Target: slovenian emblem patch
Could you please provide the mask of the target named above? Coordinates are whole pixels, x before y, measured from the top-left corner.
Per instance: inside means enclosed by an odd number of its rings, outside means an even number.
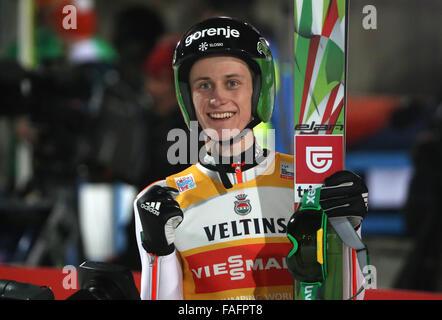
[[[247,195],[245,194],[240,194],[234,197],[238,200],[236,201],[234,201],[234,211],[239,215],[243,216],[249,214],[251,211],[252,207],[249,199],[245,199],[247,198]]]

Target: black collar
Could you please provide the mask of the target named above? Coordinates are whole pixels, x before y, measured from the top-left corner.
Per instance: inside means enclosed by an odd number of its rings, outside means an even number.
[[[262,149],[254,143],[249,149],[236,156],[226,157],[215,157],[208,153],[204,158],[200,160],[200,164],[204,167],[211,170],[216,171],[220,174],[221,181],[226,189],[229,189],[233,187],[226,173],[235,173],[239,165],[241,172],[245,171],[258,165],[264,161],[268,154],[268,149]]]

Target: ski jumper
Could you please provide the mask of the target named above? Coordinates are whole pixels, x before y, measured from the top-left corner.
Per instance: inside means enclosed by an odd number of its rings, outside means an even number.
[[[293,300],[293,279],[287,268],[285,258],[291,246],[286,234],[286,225],[293,212],[293,194],[294,160],[293,156],[270,151],[261,163],[246,170],[236,167],[234,171],[226,174],[234,187],[225,189],[220,179],[219,173],[198,163],[177,174],[168,177],[149,186],[138,195],[137,200],[153,185],[168,186],[176,188],[180,193],[176,199],[182,209],[184,217],[182,222],[175,231],[175,252],[166,256],[152,256],[143,249],[140,236],[142,229],[136,206],[134,204],[137,240],[142,264],[141,299],[260,299]]]

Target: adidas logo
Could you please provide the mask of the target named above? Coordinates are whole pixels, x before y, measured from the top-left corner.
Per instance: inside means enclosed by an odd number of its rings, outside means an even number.
[[[161,202],[145,202],[140,205],[141,208],[145,209],[145,210],[150,212],[155,215],[158,216],[160,212],[159,211],[159,207],[160,209]]]

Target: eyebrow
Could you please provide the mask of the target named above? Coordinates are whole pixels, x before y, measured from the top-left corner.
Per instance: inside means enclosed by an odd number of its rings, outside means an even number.
[[[243,78],[246,76],[242,75],[239,74],[234,73],[232,74],[225,75],[225,78],[232,78],[236,77]],[[194,83],[198,81],[204,81],[212,79],[210,77],[206,77],[202,76],[203,77],[199,77],[192,81],[192,83]]]
[[[237,74],[230,74],[225,76],[227,77],[225,78],[239,77],[243,78],[244,76],[245,75]]]
[[[208,77],[199,77],[195,79],[191,82],[194,83],[198,81],[206,80],[210,80],[210,78]]]

